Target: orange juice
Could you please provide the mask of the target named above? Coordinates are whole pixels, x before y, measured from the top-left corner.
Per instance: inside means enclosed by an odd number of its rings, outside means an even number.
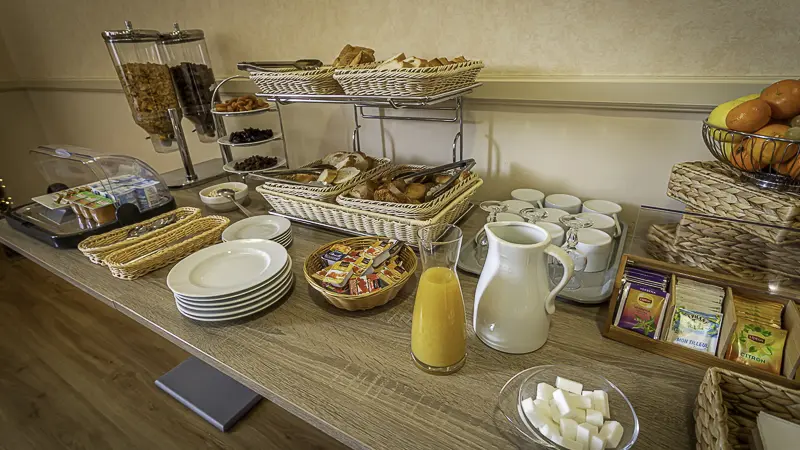
[[[424,271],[419,282],[415,301],[412,326],[412,354],[424,370],[426,365],[433,371],[449,372],[457,370],[466,356],[466,329],[464,304],[458,277],[452,269],[445,267],[431,267]]]

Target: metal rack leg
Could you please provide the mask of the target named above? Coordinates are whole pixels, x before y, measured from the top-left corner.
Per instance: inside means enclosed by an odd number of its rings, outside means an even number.
[[[353,151],[361,152],[360,135],[360,130],[361,126],[359,123],[358,105],[354,105],[354,117],[355,127],[353,132],[352,143]]]
[[[464,159],[463,148],[464,144],[463,143],[464,139],[463,138],[463,101],[461,97],[456,99],[457,105],[457,111],[459,119],[459,129],[458,133],[459,145],[459,159],[460,161]],[[454,163],[455,161],[455,154],[454,156]]]
[[[281,139],[285,161],[286,161],[286,167],[290,168],[288,153],[287,146],[287,139],[286,135],[284,131],[282,115],[281,109],[280,102],[275,102],[276,109],[278,114],[280,130],[282,138]]]

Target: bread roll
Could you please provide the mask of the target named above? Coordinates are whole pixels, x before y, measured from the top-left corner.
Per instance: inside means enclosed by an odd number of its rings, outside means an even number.
[[[354,167],[344,167],[338,171],[336,176],[333,182],[335,184],[342,184],[346,183],[354,178],[360,174],[360,170]]]
[[[770,119],[770,107],[768,103],[761,99],[754,99],[745,102],[733,108],[728,114],[726,118],[726,122],[727,128],[736,131],[751,133],[767,125]]]
[[[407,186],[405,193],[408,198],[412,200],[423,200],[426,194],[428,189],[426,185],[418,183],[412,183]]]
[[[336,178],[338,174],[338,170],[332,169],[324,169],[319,176],[317,180],[318,181],[324,184],[329,184],[333,183]]]

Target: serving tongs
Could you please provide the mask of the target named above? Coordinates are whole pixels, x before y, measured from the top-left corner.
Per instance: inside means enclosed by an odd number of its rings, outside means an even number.
[[[276,71],[280,71],[280,69],[292,68],[300,70],[313,70],[318,69],[323,66],[322,61],[315,59],[301,59],[294,61],[265,61],[243,62],[238,63],[237,66],[238,70],[267,72]]]
[[[298,185],[305,186],[329,186],[329,183],[325,183],[318,181],[307,182],[305,183],[289,179],[279,178],[277,177],[298,174],[312,174],[319,175],[325,170],[338,170],[334,166],[326,164],[319,164],[317,165],[302,168],[290,169],[281,169],[269,170],[256,173],[249,173],[248,176],[254,178],[275,183]]]
[[[408,183],[426,176],[440,173],[454,169],[458,169],[450,177],[445,183],[436,185],[427,192],[425,198],[426,202],[434,199],[441,195],[456,183],[462,173],[471,169],[476,164],[475,160],[471,158],[457,162],[438,166],[420,171],[407,171],[401,172],[392,177],[392,181],[400,179]]]

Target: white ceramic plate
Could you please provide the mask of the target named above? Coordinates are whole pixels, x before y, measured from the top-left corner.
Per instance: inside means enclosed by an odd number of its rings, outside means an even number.
[[[254,170],[235,170],[235,164],[247,158],[243,158],[229,162],[223,166],[223,170],[230,173],[243,174],[256,173],[281,167],[285,166],[286,162],[284,157],[277,156],[277,162],[271,166],[262,169]]]
[[[199,309],[210,308],[215,308],[229,306],[235,306],[243,303],[247,303],[257,298],[262,297],[272,291],[277,286],[281,284],[291,273],[291,263],[289,263],[275,278],[261,285],[254,289],[241,294],[238,294],[222,298],[202,299],[187,298],[176,294],[174,298],[189,308],[195,308]]]
[[[264,302],[266,300],[272,298],[275,294],[283,289],[285,285],[293,280],[293,274],[289,273],[281,279],[279,283],[271,287],[270,291],[262,293],[244,303],[211,308],[204,308],[198,307],[184,303],[176,297],[176,303],[180,308],[188,313],[201,317],[236,314],[250,310],[253,307]]]
[[[237,299],[246,295],[250,295],[267,287],[274,284],[277,278],[279,278],[283,272],[287,270],[287,266],[291,271],[291,258],[288,258],[288,261],[285,267],[281,269],[280,273],[274,278],[265,281],[251,288],[227,295],[207,297],[193,297],[174,294],[174,295],[182,300],[187,300],[191,302],[202,304],[222,302]]]
[[[231,146],[232,147],[247,147],[259,145],[274,141],[281,140],[283,135],[280,133],[274,133],[272,137],[268,139],[257,141],[241,143],[234,143],[230,142],[230,136],[224,136],[218,139],[218,144]]]
[[[291,224],[289,220],[279,216],[267,215],[260,215],[240,220],[232,224],[222,232],[222,237],[223,241],[232,241],[242,239],[259,239],[276,240],[282,237],[289,231]]]
[[[174,266],[167,278],[167,285],[174,293],[185,297],[202,298],[229,295],[249,289],[275,277],[287,263],[288,255],[285,248],[273,241],[257,239],[243,239],[217,244],[203,249],[187,257]]]
[[[269,300],[246,312],[243,312],[235,315],[214,317],[204,317],[196,316],[186,312],[179,307],[178,309],[184,316],[193,320],[211,322],[232,320],[241,318],[258,313],[272,305],[285,296],[289,291],[293,285],[293,281],[287,284],[282,290]]]
[[[294,237],[290,234],[291,235],[282,236],[271,239],[272,240],[281,243],[283,243],[291,241],[293,238]]]

